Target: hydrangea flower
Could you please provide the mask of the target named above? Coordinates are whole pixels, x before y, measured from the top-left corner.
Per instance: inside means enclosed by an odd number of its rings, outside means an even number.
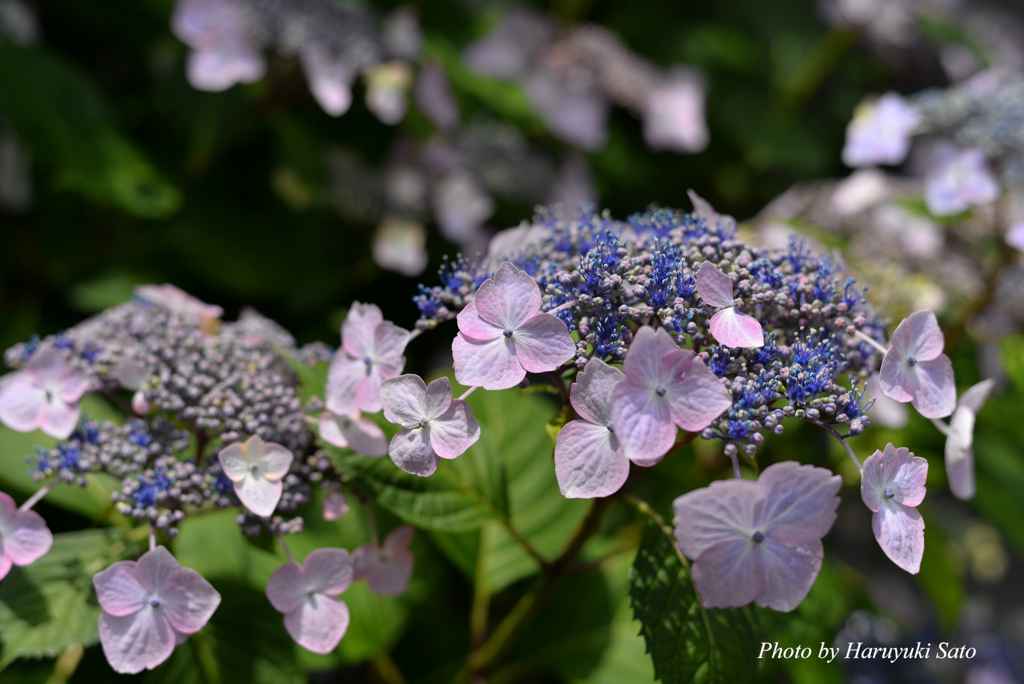
[[[891,92],[883,95],[872,105],[858,107],[853,119],[847,127],[845,144],[842,153],[842,161],[849,167],[871,166],[878,164],[899,164],[905,159],[909,150],[912,133],[918,122],[918,114],[900,95]]]
[[[825,469],[789,461],[771,465],[763,470],[756,482],[734,479],[713,482],[709,487],[692,491],[674,500],[675,535],[680,551],[693,561],[692,575],[703,606],[707,608],[739,607],[754,602],[781,612],[792,611],[808,593],[820,569],[823,556],[822,538],[832,526],[840,500],[837,494],[842,485],[842,478]]]
[[[956,403],[956,395],[953,370],[950,359],[943,354],[944,338],[935,316],[930,310],[921,310],[913,313],[900,323],[893,334],[891,344],[882,361],[879,376],[879,386],[885,395],[900,402],[910,402],[926,418],[938,418],[951,415]]]
[[[361,417],[359,413],[336,415],[326,410],[320,416],[318,425],[320,437],[325,441],[340,448],[348,448],[357,453],[371,457],[380,457],[386,455],[388,451],[388,442],[382,429],[370,419]]]
[[[385,217],[374,234],[371,248],[374,260],[379,267],[412,277],[421,274],[427,266],[428,254],[425,246],[427,233],[423,225],[415,221],[396,217]]]
[[[336,352],[329,369],[325,395],[326,408],[336,415],[353,414],[356,410],[373,413],[381,410],[380,385],[383,380],[400,374],[405,364],[404,350],[409,340],[409,332],[384,319],[380,309],[376,305],[354,302],[342,327],[342,347]]]
[[[990,169],[984,152],[979,149],[961,149],[945,142],[937,147],[925,178],[924,196],[927,208],[935,216],[955,215],[975,206],[986,205],[996,200],[1000,193],[999,184]]]
[[[416,530],[407,524],[395,529],[387,535],[382,546],[371,542],[358,547],[352,554],[352,561],[354,570],[353,581],[366,578],[369,588],[376,594],[386,596],[399,596],[407,591],[414,567],[414,556],[409,548]]]
[[[457,316],[459,332],[452,345],[456,380],[463,385],[480,386],[489,390],[508,389],[520,383],[528,372],[540,373],[554,370],[574,357],[575,345],[564,322],[552,314],[540,312],[542,301],[539,287],[527,273],[506,261],[499,268],[493,277],[480,284],[475,300],[466,306]]]
[[[1011,226],[1005,235],[1005,240],[1008,245],[1019,251],[1024,252],[1024,220]]]
[[[909,418],[907,407],[902,403],[894,400],[884,394],[879,387],[878,373],[870,376],[865,386],[864,399],[872,401],[871,408],[867,411],[873,424],[877,424],[883,427],[900,430],[905,427]]]
[[[569,422],[558,432],[554,454],[556,475],[561,493],[568,498],[593,498],[607,496],[619,490],[629,476],[630,462],[612,426],[610,405],[615,387],[625,377],[621,370],[608,365],[598,357],[588,362],[570,389],[570,403],[580,418]]]
[[[973,438],[975,416],[984,404],[996,382],[992,379],[988,379],[973,386],[962,394],[951,417],[945,447],[945,461],[949,486],[953,495],[962,500],[971,500],[975,493]]]
[[[461,244],[471,243],[479,237],[481,227],[495,212],[495,201],[472,175],[457,171],[449,174],[437,183],[433,189],[432,202],[435,216],[442,235],[449,240]]]
[[[272,514],[280,501],[283,489],[282,479],[287,473],[293,461],[293,453],[277,443],[266,443],[257,435],[253,435],[244,443],[233,443],[219,452],[218,457],[225,475],[234,483],[234,490],[242,504],[255,514],[266,517]]]
[[[289,634],[298,644],[315,653],[324,654],[334,651],[347,629],[351,616],[346,604],[337,597],[349,587],[353,578],[352,558],[347,550],[338,548],[320,548],[309,553],[304,564],[291,562],[275,570],[267,583],[266,594],[273,607],[284,615],[284,625]]]
[[[480,438],[480,426],[472,414],[472,409],[464,400],[452,398],[450,381],[445,377],[439,378],[426,385],[420,376],[405,375],[385,381],[380,388],[385,419],[402,426],[402,430],[392,438],[388,452],[393,462],[405,472],[427,477],[435,472],[442,458],[453,459],[462,454]]]
[[[10,375],[0,389],[0,420],[8,427],[21,433],[40,429],[47,435],[63,440],[69,437],[77,425],[81,411],[78,401],[90,386],[89,379],[71,367],[60,350],[54,346],[47,344],[36,351],[24,368]]]
[[[245,5],[234,0],[180,0],[176,5],[171,18],[171,27],[176,36],[194,50],[188,57],[187,76],[191,85],[198,90],[217,92],[225,90],[238,83],[252,83],[262,79],[266,69],[265,61],[257,46],[253,45],[245,31],[246,19]]]
[[[166,548],[159,546],[141,556],[138,561],[119,561],[93,576],[93,582],[102,611],[99,621],[99,636],[104,653],[111,667],[118,673],[132,674],[158,666],[170,656],[176,644],[181,643],[207,623],[221,601],[221,595],[195,570],[182,567]]]
[[[650,466],[660,461],[675,441],[676,425],[690,431],[701,431],[732,405],[731,395],[711,370],[696,358],[693,351],[679,349],[672,337],[662,328],[656,330],[644,325],[635,334],[623,365],[624,377],[613,389],[610,410],[613,428],[627,458],[640,466]]]
[[[325,520],[330,521],[334,521],[346,515],[349,510],[349,505],[344,493],[338,490],[334,490],[329,492],[324,496],[322,504],[322,514]]]
[[[205,323],[218,320],[223,314],[222,307],[205,303],[171,284],[166,283],[162,285],[140,285],[135,288],[136,296],[150,303],[164,308],[173,313],[193,318],[201,323]]]
[[[923,501],[926,491],[925,484],[927,477],[928,463],[926,459],[914,456],[906,447],[896,448],[889,442],[883,451],[877,451],[865,460],[862,471],[861,496],[866,506],[873,512],[872,527],[876,539],[887,556],[899,567],[915,575],[919,571],[924,548],[924,522],[916,507]]]
[[[47,553],[52,546],[53,538],[42,517],[36,512],[29,510],[19,510],[10,496],[0,491],[0,580],[9,573],[12,565],[23,566],[31,564]]]
[[[763,346],[763,333],[760,323],[753,317],[738,311],[734,306],[733,293],[733,283],[730,277],[709,261],[704,261],[695,273],[696,288],[703,301],[709,305],[720,309],[712,318],[709,325],[712,336],[722,345],[737,348],[758,348]]]
[[[687,69],[677,69],[669,74],[662,82],[649,90],[644,98],[643,109],[643,132],[646,143],[651,149],[693,153],[703,150],[708,145],[709,135],[704,115],[706,86],[698,75]]]
[[[395,61],[375,66],[365,72],[365,83],[366,87],[365,104],[378,120],[387,125],[394,125],[400,122],[405,115],[408,107],[407,92],[412,82],[412,73],[408,64],[400,61]]]
[[[338,117],[346,113],[351,105],[352,97],[351,87],[356,75],[343,59],[332,58],[325,45],[312,43],[305,47],[301,53],[301,62],[310,91],[322,109],[331,116]]]

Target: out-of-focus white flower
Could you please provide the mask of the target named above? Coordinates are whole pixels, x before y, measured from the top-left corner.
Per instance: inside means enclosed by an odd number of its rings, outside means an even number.
[[[1000,195],[999,185],[991,171],[984,153],[981,149],[961,149],[949,143],[941,143],[935,149],[932,161],[925,179],[925,201],[929,211],[936,216],[954,215],[967,210],[972,206],[982,206],[995,201]]]
[[[845,164],[852,167],[870,166],[878,164],[898,164],[904,160],[909,150],[912,133],[918,121],[917,112],[897,93],[886,93],[875,102],[858,106],[853,119],[847,127],[845,144],[842,153],[842,159]]]
[[[888,197],[888,188],[885,174],[877,169],[870,168],[857,170],[836,185],[831,200],[832,205],[838,214],[848,216],[872,207]]]
[[[653,149],[692,153],[702,151],[708,144],[709,134],[705,119],[705,96],[706,88],[703,78],[694,70],[678,67],[670,71],[662,81],[647,93],[643,106],[644,137],[649,147]]]
[[[425,247],[426,231],[422,224],[411,220],[395,217],[386,217],[377,230],[373,238],[372,251],[375,262],[382,268],[393,271],[409,277],[420,275],[426,267],[428,260],[428,255]]]
[[[462,244],[472,242],[477,236],[482,225],[495,211],[495,202],[473,177],[465,173],[457,171],[448,175],[435,186],[433,192],[433,205],[436,219],[442,234],[451,241]]]
[[[404,62],[392,62],[379,65],[367,71],[365,75],[367,89],[366,94],[366,106],[384,124],[395,125],[404,117],[408,107],[407,92],[412,82],[412,73],[409,65]]]

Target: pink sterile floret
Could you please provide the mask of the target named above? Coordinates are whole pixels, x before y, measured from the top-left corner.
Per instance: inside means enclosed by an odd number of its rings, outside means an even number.
[[[570,389],[570,401],[579,418],[569,422],[558,433],[554,454],[556,475],[562,495],[568,498],[591,498],[607,496],[619,490],[628,478],[630,463],[612,425],[610,405],[615,387],[625,376],[621,371],[608,365],[598,357],[589,361]]]
[[[876,539],[887,556],[902,569],[914,574],[919,571],[924,548],[924,521],[916,508],[925,498],[928,463],[926,459],[914,456],[907,448],[896,448],[889,442],[883,451],[877,451],[865,460],[862,472],[861,495],[866,506],[873,512],[872,527]]]
[[[696,272],[695,277],[697,292],[705,303],[716,308],[722,308],[712,318],[710,322],[711,333],[715,340],[724,345],[736,348],[757,348],[763,346],[763,332],[760,323],[753,317],[738,311],[734,305],[732,279],[709,261],[704,261]]]
[[[935,216],[955,215],[975,206],[981,206],[993,202],[999,197],[1000,191],[998,182],[990,169],[984,152],[979,149],[961,149],[949,143],[940,143],[935,150],[932,162],[926,175],[924,192],[927,209]]]
[[[405,365],[404,350],[409,340],[409,332],[384,319],[377,305],[354,302],[341,330],[342,346],[335,354],[330,365],[325,393],[325,402],[327,409],[336,415],[351,414],[357,411],[373,413],[381,410],[380,387],[382,380],[400,375]]]
[[[195,570],[182,567],[166,548],[159,546],[145,554],[137,561],[119,561],[94,576],[93,581],[102,613],[99,620],[99,632],[102,648],[111,667],[118,673],[132,674],[156,667],[170,656],[176,644],[182,643],[189,635],[198,631],[207,623],[221,601],[221,595]]]
[[[223,309],[219,306],[205,303],[171,284],[162,285],[140,285],[135,288],[135,293],[139,298],[164,308],[175,314],[191,317],[201,322],[219,319],[223,314]]]
[[[361,417],[359,413],[336,415],[326,410],[319,418],[319,434],[322,439],[332,445],[343,448],[348,448],[357,453],[371,457],[382,457],[388,453],[388,442],[382,429],[370,419]]]
[[[338,548],[320,548],[309,553],[304,564],[291,562],[275,570],[267,583],[266,594],[273,607],[284,615],[284,625],[289,634],[298,644],[315,653],[324,654],[334,651],[346,631],[351,618],[346,603],[335,597],[346,591],[353,579],[353,566],[349,551]]]
[[[253,435],[244,443],[234,443],[221,450],[218,457],[225,474],[234,484],[234,490],[242,504],[255,514],[264,517],[269,516],[274,512],[281,497],[283,489],[282,479],[288,472],[294,458],[292,453],[281,445],[274,443],[266,443],[257,435]]]
[[[689,492],[674,501],[675,536],[681,553],[693,560],[692,575],[703,606],[710,608],[739,607],[752,602],[783,612],[792,611],[808,593],[821,567],[824,550],[820,541],[835,521],[842,478],[824,469],[789,461],[771,465],[763,471],[756,482],[734,479],[713,482],[709,487]]]
[[[39,428],[46,434],[59,439],[67,439],[74,430],[80,417],[79,399],[91,385],[89,379],[71,367],[60,350],[48,344],[38,349],[24,368],[12,374],[0,390],[0,421],[10,428],[22,432],[29,432]]]
[[[353,581],[366,578],[369,588],[376,594],[387,596],[403,595],[407,591],[414,567],[414,557],[409,548],[415,533],[414,527],[403,525],[393,530],[385,539],[383,545],[368,543],[359,547],[353,552],[352,559],[354,570]]]
[[[842,151],[842,160],[847,166],[854,167],[870,166],[878,164],[898,164],[904,160],[910,147],[912,133],[918,122],[918,114],[899,94],[889,92],[883,95],[872,105],[860,108],[847,128],[845,145]]]
[[[480,438],[480,426],[472,414],[472,409],[464,400],[452,398],[450,381],[445,377],[439,378],[426,385],[420,376],[405,375],[385,381],[381,387],[384,416],[391,422],[402,426],[402,430],[392,438],[389,447],[389,454],[393,462],[404,471],[425,477],[436,471],[441,458],[454,459],[472,446]]]
[[[18,510],[13,499],[7,494],[0,492],[0,580],[5,577],[13,565],[22,566],[31,564],[47,553],[52,546],[53,538],[42,517],[32,510],[24,511]]]
[[[623,364],[624,377],[613,389],[610,410],[613,428],[627,458],[638,465],[649,466],[659,462],[675,441],[676,426],[694,432],[702,430],[732,405],[731,395],[718,378],[689,350],[681,350],[665,330],[643,326],[635,334]]]
[[[324,497],[322,504],[322,514],[325,520],[332,521],[336,520],[346,515],[349,510],[349,504],[343,492],[335,490],[327,493]]]
[[[927,309],[913,313],[901,322],[894,332],[891,344],[882,361],[879,377],[879,385],[884,395],[901,402],[910,402],[926,418],[938,418],[951,415],[956,403],[956,394],[952,364],[948,357],[942,354],[944,339],[934,314]]]
[[[976,413],[981,409],[995,384],[994,379],[987,379],[973,386],[962,394],[951,417],[945,447],[945,461],[949,486],[953,495],[962,500],[970,500],[976,492],[974,468],[973,437]]]
[[[554,315],[540,312],[542,301],[539,287],[529,275],[509,262],[504,262],[492,278],[482,284],[477,292],[475,301],[466,306],[457,316],[459,332],[452,345],[456,379],[460,384],[494,390],[512,388],[523,380],[527,372],[541,373],[553,370],[574,357],[575,345],[565,324]]]

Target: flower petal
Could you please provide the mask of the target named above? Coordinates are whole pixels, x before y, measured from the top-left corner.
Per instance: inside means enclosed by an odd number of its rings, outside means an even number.
[[[628,478],[630,463],[620,446],[617,437],[607,427],[582,420],[573,420],[566,424],[558,434],[554,451],[555,471],[561,493],[568,498],[593,498],[611,495],[620,489]],[[587,369],[595,362],[588,362]]]
[[[945,446],[945,461],[950,489],[954,496],[964,501],[972,499],[976,490],[974,471],[973,434],[975,419],[975,413],[962,405],[953,413]]]
[[[516,354],[516,348],[511,339],[500,337],[491,340],[481,341],[466,337],[460,332],[453,341],[452,348],[456,381],[465,386],[479,386],[489,390],[507,389],[516,386],[525,378],[526,372]]]
[[[276,611],[283,613],[289,613],[297,609],[307,596],[307,585],[305,572],[303,566],[295,562],[290,562],[279,567],[272,572],[265,589],[265,593],[269,601]]]
[[[746,480],[730,479],[712,482],[709,487],[693,490],[675,499],[673,503],[674,517],[674,535],[680,550],[687,558],[696,559],[713,546],[736,539],[747,541],[753,533],[756,515],[764,499],[764,490],[756,483]]]
[[[152,596],[159,596],[168,587],[176,581],[177,573],[182,569],[180,564],[165,546],[157,546],[143,554],[139,559],[136,569],[136,578],[139,583]]]
[[[45,405],[41,413],[40,428],[44,433],[57,439],[63,440],[68,438],[77,426],[81,411],[78,404],[71,405],[66,403],[58,397],[54,396],[51,402]]]
[[[330,444],[342,448],[348,448],[348,442],[341,427],[341,421],[347,420],[351,422],[352,416],[336,416],[329,411],[324,411],[319,418],[318,423],[318,433],[321,439]]]
[[[648,466],[656,464],[672,446],[675,440],[677,429],[672,419],[669,403],[664,397],[658,397],[653,390],[637,387],[627,379],[620,382],[615,388],[611,405],[612,425],[627,458],[640,466]]]
[[[674,350],[678,350],[677,344],[663,328],[654,329],[649,326],[642,326],[634,335],[623,364],[623,371],[627,379],[635,386],[653,389],[670,378],[663,377],[664,371],[662,361],[665,355]]]
[[[283,490],[283,484],[280,480],[272,481],[258,475],[248,474],[240,480],[234,482],[235,492],[242,504],[253,513],[259,516],[266,517],[272,515],[280,500]]]
[[[298,644],[315,653],[326,654],[334,650],[346,632],[350,619],[349,611],[345,603],[339,599],[321,594],[314,594],[301,602],[296,609],[285,614],[284,621],[286,630]]]
[[[0,552],[0,580],[2,580],[10,571],[13,566],[11,559],[4,553]]]
[[[107,568],[95,574],[92,579],[96,592],[99,604],[103,611],[113,616],[119,617],[124,616],[137,612],[147,605],[149,598],[149,594],[136,578],[137,563],[133,561],[117,561]]]
[[[21,432],[31,432],[40,426],[44,411],[47,405],[45,389],[34,382],[25,371],[18,371],[12,375],[10,380],[0,388],[0,421],[9,428]]]
[[[134,674],[146,669],[152,669],[167,659],[173,651],[176,640],[175,633],[166,617],[158,610],[147,605],[139,611],[122,616],[115,616],[105,612],[99,616],[99,636],[104,653],[112,669],[121,674]]]
[[[382,368],[379,364],[375,363],[367,367],[366,372],[359,382],[356,389],[356,404],[360,412],[375,413],[381,410],[380,387],[384,378],[381,373]]]
[[[406,549],[400,551],[391,559],[386,562],[377,564],[371,567],[367,575],[368,586],[374,593],[384,596],[398,596],[406,593],[414,567],[414,557],[411,551]]]
[[[570,389],[570,401],[577,414],[582,418],[592,423],[605,426],[611,423],[610,403],[615,385],[625,377],[623,372],[598,358],[592,358],[576,377],[575,381]]]
[[[915,389],[912,404],[925,418],[939,418],[948,416],[954,411],[956,404],[956,392],[954,374],[950,359],[944,354],[933,360],[925,361],[919,361],[914,368]]]
[[[707,304],[716,308],[733,307],[733,295],[734,287],[731,278],[710,261],[704,261],[697,270],[695,274],[696,289],[702,300]]]
[[[475,300],[477,312],[481,319],[501,329],[515,330],[540,311],[542,300],[540,289],[534,279],[511,263],[506,261],[498,269],[493,278],[485,281],[478,289]]]
[[[564,322],[552,314],[542,313],[530,318],[516,330],[514,336],[516,353],[522,366],[529,372],[540,373],[554,370],[574,357],[575,353],[575,345]]]
[[[383,552],[387,558],[392,558],[396,557],[398,553],[408,548],[412,541],[415,535],[415,528],[410,525],[402,525],[392,530],[385,538],[383,545]]]
[[[720,541],[707,548],[692,564],[692,576],[703,606],[709,608],[739,607],[749,603],[762,593],[764,574],[761,558],[755,543],[746,538],[736,537]]]
[[[349,507],[347,499],[342,491],[330,491],[325,496],[322,503],[322,514],[325,520],[330,521],[336,520],[347,514]]]
[[[865,398],[875,400],[869,412],[872,423],[876,423],[883,427],[895,429],[901,429],[906,426],[909,417],[907,408],[900,402],[891,398],[883,393],[879,385],[879,377],[877,373],[869,378],[865,390]]]
[[[768,537],[761,545],[761,557],[764,575],[762,590],[755,599],[758,605],[765,606],[780,612],[789,612],[796,608],[808,594],[821,568],[823,557],[823,546],[819,540],[795,547],[790,547]]]
[[[307,588],[324,595],[337,595],[343,593],[350,585],[353,580],[353,566],[349,552],[342,548],[320,548],[308,553],[304,565],[307,584]]]
[[[426,397],[427,387],[422,378],[412,373],[383,381],[381,385],[381,400],[384,416],[389,422],[401,425],[407,428],[414,428],[420,421],[428,418],[428,408],[426,404]]]
[[[341,328],[342,347],[349,356],[358,360],[373,353],[377,328],[384,320],[380,308],[374,304],[365,304],[354,301]]]
[[[247,458],[248,454],[241,443],[236,442],[222,449],[218,454],[218,459],[225,474],[228,478],[234,482],[239,482],[246,476],[250,474],[250,470],[251,464]]]
[[[737,348],[758,348],[763,346],[763,331],[759,322],[753,317],[738,311],[731,306],[720,311],[713,316],[710,322],[710,331],[715,340],[725,346]]]
[[[472,415],[473,409],[463,400],[453,400],[447,412],[430,422],[429,435],[430,445],[432,449],[439,457],[449,459],[455,458],[469,449],[480,437],[481,433],[479,423]]]
[[[764,469],[756,482],[765,491],[764,502],[756,523],[767,537],[792,547],[807,544],[820,539],[828,532],[836,518],[836,509],[841,501],[837,495],[842,485],[842,478],[826,469],[788,461],[774,464]]]
[[[405,363],[404,350],[408,343],[411,333],[389,321],[383,321],[377,328],[374,335],[374,349],[373,358],[381,368],[383,377],[393,377],[401,373]]]
[[[49,551],[53,542],[53,537],[44,520],[36,511],[22,511],[18,510],[0,528],[0,540],[3,550],[15,565],[23,566],[33,563]]]
[[[210,583],[196,571],[190,568],[181,568],[179,573],[175,575],[173,584],[160,594],[161,604],[160,609],[165,611],[168,619],[175,630],[184,634],[190,634],[200,630],[209,620],[221,602],[221,596]]]
[[[457,322],[459,331],[468,337],[478,340],[493,340],[502,337],[504,329],[483,320],[478,314],[476,302],[469,302],[457,315]]]
[[[366,375],[367,369],[365,362],[361,359],[357,359],[350,356],[343,350],[339,349],[335,354],[329,367],[327,381],[325,389],[325,406],[333,413],[337,415],[354,413],[358,410],[357,389]]]
[[[294,455],[282,445],[275,443],[267,443],[258,461],[259,472],[262,476],[271,481],[281,480],[288,472],[294,459]]]
[[[935,359],[942,353],[944,345],[944,338],[934,313],[929,310],[921,310],[912,313],[898,325],[892,336],[892,345],[898,349],[902,358],[912,357],[918,361],[927,361]]]
[[[976,414],[981,410],[995,384],[995,379],[990,378],[982,381],[976,384],[964,392],[958,400],[957,405],[958,409],[962,407],[968,409]]]
[[[438,456],[431,447],[429,436],[429,430],[419,428],[413,429],[404,428],[393,437],[389,446],[389,455],[391,459],[399,468],[408,473],[423,476],[429,476],[435,472],[440,461]]]
[[[701,431],[732,406],[732,396],[719,379],[709,368],[699,361],[687,359],[682,363],[691,365],[682,380],[669,386],[667,396],[674,422],[683,429],[693,432]]]
[[[373,567],[381,561],[382,551],[380,546],[371,542],[368,542],[356,548],[352,553],[351,557],[353,568],[353,581],[357,581],[365,578]]]
[[[449,410],[452,403],[452,393],[450,381],[447,377],[440,377],[431,382],[426,388],[424,406],[424,417],[431,420],[440,416]]]
[[[916,508],[902,505],[893,501],[886,501],[872,517],[872,528],[876,538],[883,551],[896,565],[912,574],[919,572],[924,548],[924,521]]]

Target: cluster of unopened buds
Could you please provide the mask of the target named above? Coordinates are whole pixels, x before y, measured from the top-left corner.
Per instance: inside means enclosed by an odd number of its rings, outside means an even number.
[[[402,595],[413,575],[412,527],[400,526],[379,542],[371,517],[371,542],[354,550],[316,549],[300,564],[292,559],[283,535],[302,529],[301,518],[284,518],[309,499],[311,483],[324,489],[322,516],[333,521],[349,511],[345,491],[364,498],[313,444],[312,425],[323,443],[374,458],[388,456],[402,471],[426,478],[445,460],[458,458],[480,439],[481,429],[466,398],[474,391],[525,387],[528,374],[547,374],[565,401],[554,450],[556,480],[564,497],[592,499],[617,495],[635,470],[651,467],[694,439],[721,440],[735,477],[683,494],[675,502],[675,535],[681,552],[693,560],[693,576],[704,606],[725,607],[751,603],[789,612],[803,600],[821,569],[822,539],[835,519],[842,479],[827,469],[789,461],[766,466],[755,481],[742,478],[741,459],[757,471],[756,450],[790,418],[815,423],[836,437],[856,464],[876,539],[889,558],[907,572],[918,573],[924,548],[924,523],[916,508],[924,499],[927,461],[891,444],[860,462],[847,440],[868,426],[869,399],[857,385],[879,387],[878,401],[910,403],[948,435],[946,454],[951,490],[963,500],[973,496],[972,421],[992,386],[986,381],[956,398],[953,372],[934,313],[919,310],[900,323],[887,341],[884,324],[834,263],[793,243],[788,250],[762,251],[736,238],[735,224],[695,196],[696,214],[655,209],[620,222],[586,209],[571,213],[556,209],[496,237],[486,257],[447,263],[440,287],[423,288],[416,300],[423,316],[413,332],[386,321],[377,305],[354,303],[342,327],[341,346],[331,358],[324,395],[302,406],[287,362],[308,365],[325,357],[321,347],[295,348],[267,320],[220,325],[221,311],[168,286],[140,288],[137,298],[70,332],[9,350],[7,359],[20,367],[0,385],[0,421],[14,430],[44,432],[65,442],[36,459],[35,475],[49,481],[19,509],[8,495],[0,495],[0,575],[45,555],[53,539],[33,505],[59,482],[81,482],[88,472],[108,472],[122,479],[118,510],[151,523],[150,548],[138,561],[120,561],[95,575],[103,650],[117,672],[137,672],[163,662],[180,642],[204,626],[221,600],[215,589],[195,571],[182,567],[156,538],[199,507],[241,505],[240,525],[274,533],[290,561],[273,572],[265,591],[295,642],[316,653],[332,652],[346,631],[350,613],[339,595],[360,578],[378,595]],[[455,381],[469,388],[456,398],[448,376],[428,382],[405,371],[405,348],[413,339],[453,318],[459,327],[451,344]],[[141,416],[122,427],[81,419],[80,397],[93,390],[116,400],[125,389],[136,394],[128,405]],[[399,429],[389,441],[380,425],[365,414],[380,413]]]

